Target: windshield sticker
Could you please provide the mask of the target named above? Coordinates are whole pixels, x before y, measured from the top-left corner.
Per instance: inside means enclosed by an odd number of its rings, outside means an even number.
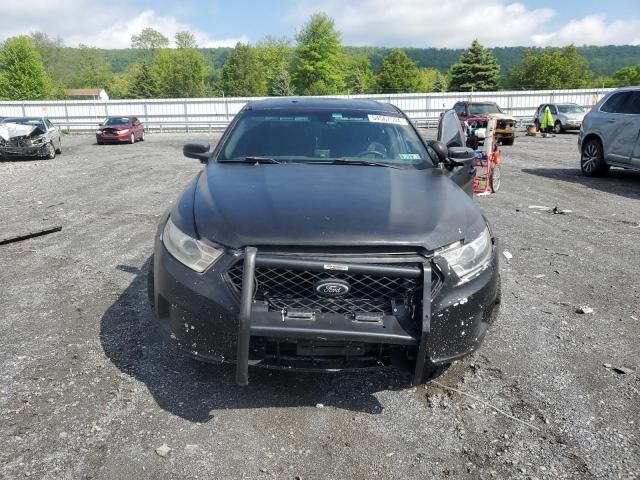
[[[420,154],[410,153],[407,153],[403,154],[399,154],[399,159],[402,160],[420,160],[421,158]]]
[[[375,115],[369,114],[368,116],[369,122],[378,123],[382,123],[400,125],[409,125],[406,119],[401,117],[397,117],[381,115]]]

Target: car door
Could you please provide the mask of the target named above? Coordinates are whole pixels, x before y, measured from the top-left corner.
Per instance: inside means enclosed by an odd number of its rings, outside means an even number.
[[[58,151],[61,147],[61,138],[59,129],[48,119],[44,119],[45,124],[49,134],[49,138]]]
[[[134,132],[136,138],[140,138],[142,134],[142,130],[140,121],[135,116],[132,120]]]
[[[450,158],[461,164],[460,166],[444,165],[440,164],[446,174],[451,180],[462,188],[468,195],[473,196],[473,180],[475,176],[474,155],[473,150],[465,147],[465,138],[457,115],[455,110],[449,110],[442,115],[439,122],[437,139],[445,144],[450,149]]]
[[[633,91],[622,91],[613,94],[600,108],[602,115],[600,119],[600,129],[602,133],[605,161],[624,166],[630,163],[630,159],[637,141],[637,130],[633,114],[628,114],[627,111],[632,100]]]
[[[631,118],[631,122],[636,133],[636,139],[634,148],[630,159],[630,163],[633,168],[640,169],[640,90],[632,92],[631,99],[625,110]]]

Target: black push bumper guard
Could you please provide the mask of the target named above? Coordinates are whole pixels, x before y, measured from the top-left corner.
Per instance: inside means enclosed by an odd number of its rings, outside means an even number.
[[[430,262],[425,258],[421,266],[404,266],[339,262],[340,266],[354,273],[378,275],[392,274],[397,277],[422,278],[421,322],[418,329],[411,333],[393,315],[385,315],[382,319],[382,324],[345,324],[341,322],[338,329],[338,320],[343,316],[332,314],[317,315],[313,321],[301,320],[285,321],[282,312],[253,310],[255,284],[254,279],[256,266],[276,268],[301,268],[318,271],[326,271],[327,261],[308,260],[272,255],[257,255],[258,251],[255,247],[245,247],[238,327],[238,345],[236,365],[236,383],[245,387],[248,383],[248,373],[250,342],[251,336],[270,337],[322,338],[329,340],[348,340],[369,343],[380,343],[413,346],[418,346],[414,372],[413,383],[417,386],[421,381],[426,358],[428,335],[430,331],[431,311],[431,292],[432,274]]]

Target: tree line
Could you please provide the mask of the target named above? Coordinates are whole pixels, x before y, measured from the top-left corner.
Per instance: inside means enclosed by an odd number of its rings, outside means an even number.
[[[421,67],[402,49],[387,49],[384,57],[372,60],[372,49],[344,47],[332,19],[322,13],[311,16],[292,41],[286,38],[267,37],[253,45],[238,44],[230,51],[221,67],[214,68],[200,50],[193,35],[189,31],[178,32],[172,40],[148,27],[132,37],[130,43],[137,59],[123,71],[116,73],[102,50],[81,44],[77,50],[64,47],[63,42],[40,32],[9,38],[0,47],[0,98],[13,100],[54,99],[65,98],[67,88],[104,88],[112,98],[178,98],[220,96],[271,96],[466,91],[558,89],[640,85],[640,64],[624,66],[610,76],[593,74],[587,61],[573,45],[562,48],[524,49],[519,61],[503,74],[495,54],[475,40],[445,72],[433,67]]]

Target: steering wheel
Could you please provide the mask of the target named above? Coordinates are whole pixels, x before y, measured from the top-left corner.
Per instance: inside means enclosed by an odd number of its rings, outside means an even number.
[[[356,155],[356,157],[364,157],[364,156],[373,154],[374,156],[378,156],[378,158],[386,158],[386,153],[381,152],[376,150],[366,150]]]

